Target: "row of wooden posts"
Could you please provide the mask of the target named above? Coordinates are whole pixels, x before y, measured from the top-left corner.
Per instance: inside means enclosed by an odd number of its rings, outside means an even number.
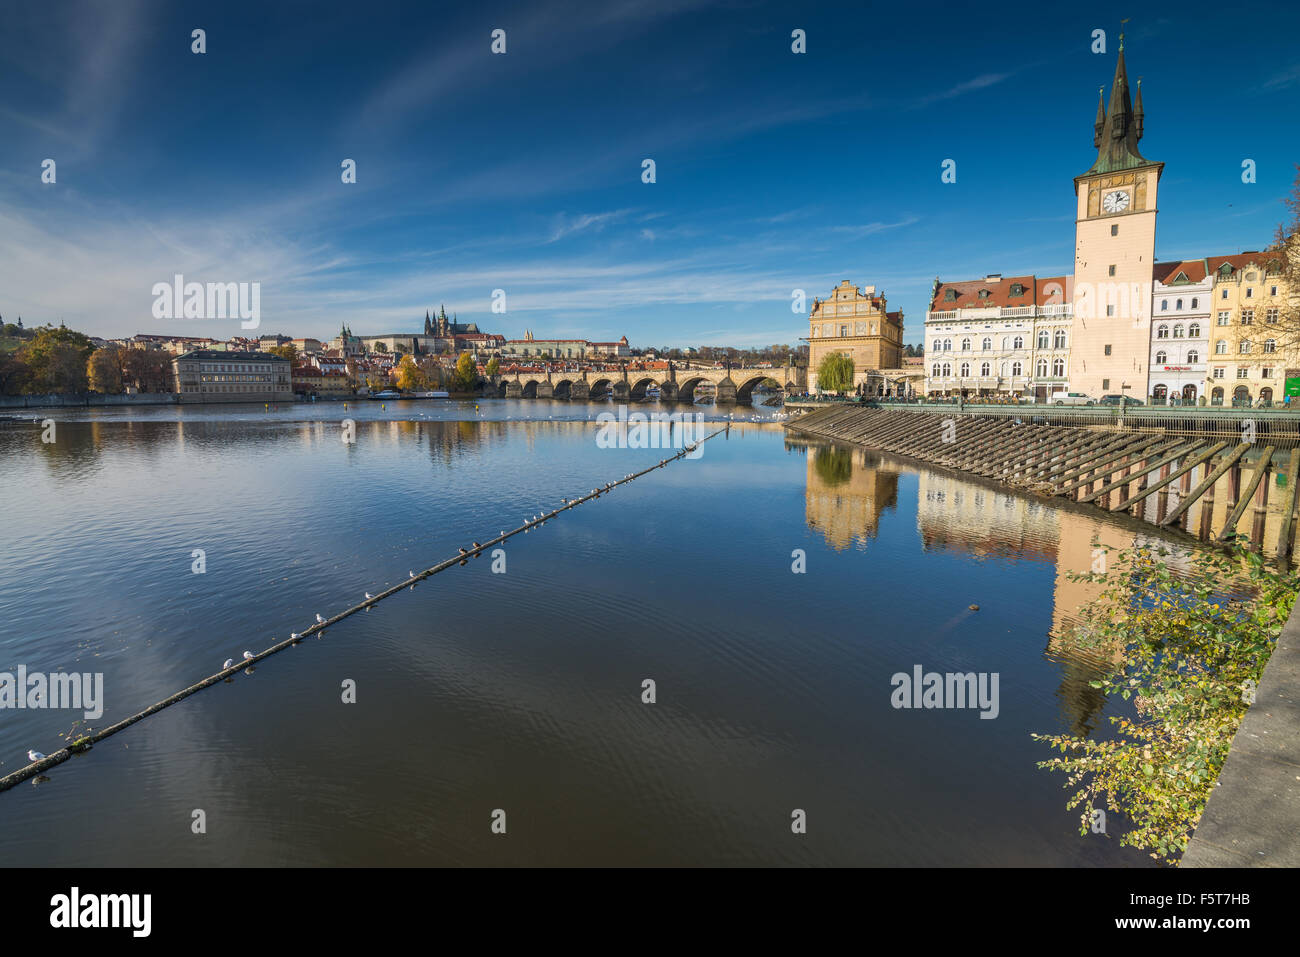
[[[1270,484],[1266,479],[1280,447],[1266,444],[1243,482],[1247,456],[1256,443],[1223,441],[1218,435],[1200,436],[1041,424],[1019,418],[999,418],[957,414],[925,415],[914,412],[845,405],[821,409],[788,421],[788,429],[904,455],[1040,493],[1092,504],[1114,513],[1128,511],[1166,528],[1180,521],[1197,501],[1202,502],[1199,536],[1225,543],[1233,539],[1238,523],[1254,498],[1254,519],[1249,539],[1261,545]],[[1300,459],[1300,449],[1290,452],[1276,559],[1284,562],[1291,554]],[[1229,514],[1216,535],[1211,525],[1216,484],[1228,476]],[[1153,519],[1148,519],[1147,499],[1159,493]],[[1170,509],[1167,492],[1178,481],[1177,503]]]

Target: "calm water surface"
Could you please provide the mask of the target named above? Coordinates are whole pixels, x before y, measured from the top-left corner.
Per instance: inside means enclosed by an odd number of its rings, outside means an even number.
[[[1107,707],[1088,683],[1099,665],[1067,640],[1071,617],[1098,589],[1066,577],[1088,569],[1095,544],[1131,545],[1142,531],[856,450],[790,440],[765,411],[740,408],[730,433],[706,443],[703,456],[660,470],[506,545],[506,573],[493,575],[487,556],[438,576],[152,718],[0,797],[0,861],[12,865],[438,864],[1135,865],[1148,859],[1103,836],[1080,837],[1060,779],[1033,766],[1050,754],[1029,733],[1106,728]],[[469,544],[663,457],[657,450],[598,448],[594,417],[611,405],[497,401],[301,406],[56,411],[57,442],[43,445],[37,423],[0,425],[3,531],[0,541],[0,670],[103,672],[107,702],[100,728],[220,669],[223,659],[268,646]],[[920,664],[928,671],[999,672],[1000,714],[990,721],[969,710],[894,710],[890,677]],[[0,710],[0,775],[25,765],[28,747],[52,753],[87,724],[72,712]],[[357,419],[357,443],[340,442],[342,418]],[[506,810],[507,835],[490,833],[493,810]],[[807,812],[807,834],[790,833],[794,808]],[[192,550],[205,549],[207,574],[191,573]],[[193,810],[206,812],[207,835],[191,834]],[[657,704],[641,703],[645,678],[657,682]],[[356,681],[357,703],[340,701],[345,680]],[[796,549],[806,556],[806,574],[791,572]]]

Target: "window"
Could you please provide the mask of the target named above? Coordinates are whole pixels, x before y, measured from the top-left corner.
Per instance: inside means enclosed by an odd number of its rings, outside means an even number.
[[[1273,284],[1270,288],[1269,296],[1276,297],[1278,294],[1278,286]]]
[[[1183,299],[1178,299],[1175,306],[1176,310],[1183,310]]]
[[[961,341],[961,351],[970,351],[971,347],[971,338],[963,338]]]
[[[1106,307],[1106,313],[1107,317],[1113,317],[1115,314],[1115,305],[1109,303]]]
[[[1167,353],[1163,351],[1158,351],[1155,356],[1155,364],[1159,365],[1163,365],[1167,363]]]
[[[846,324],[841,324],[839,327],[839,335],[842,337],[847,337],[849,333],[848,332],[849,326]]]
[[[1277,324],[1279,317],[1279,309],[1275,307],[1267,309],[1266,312],[1265,321],[1270,324]]]
[[[1252,349],[1252,344],[1250,340],[1242,340],[1239,344],[1239,354],[1250,354]]]
[[[1262,367],[1261,374],[1262,378],[1268,379],[1273,377],[1273,367]]]
[[[944,351],[952,351],[952,340],[949,338],[945,338],[943,343],[943,347]]]
[[[1263,347],[1263,351],[1266,353],[1274,353],[1276,350],[1276,341],[1272,338],[1265,340]]]
[[[1065,374],[1065,361],[1061,358],[1056,358],[1052,364],[1053,376],[1058,377],[1063,377]]]
[[[1188,338],[1199,338],[1200,334],[1200,330],[1199,323],[1191,323],[1188,328]]]
[[[936,339],[933,347],[934,351],[942,351],[942,340]]]
[[[1245,291],[1245,298],[1253,298],[1253,288],[1247,287]]]
[[[1191,300],[1191,309],[1196,310],[1198,307],[1198,303],[1199,301],[1197,297],[1193,297]]]
[[[988,351],[992,349],[992,339],[986,336],[982,341],[982,351]]]
[[[970,374],[970,365],[967,361],[960,364],[960,377],[968,377]]]
[[[1049,345],[1049,334],[1047,330],[1040,330],[1037,339],[1037,347],[1040,349],[1046,349]]]
[[[1011,371],[1012,376],[1021,376],[1023,368],[1021,361],[1012,362]]]
[[[1215,354],[1227,354],[1227,344],[1226,340],[1218,340],[1215,344]]]
[[[1118,236],[1118,224],[1112,224],[1110,228],[1111,232],[1110,233],[1111,236]]]
[[[1016,350],[1024,349],[1024,341],[1023,337],[1018,335],[1013,338],[1012,344],[1012,348]]]
[[[932,377],[936,378],[940,377],[941,373],[941,366],[937,363],[932,366]]]
[[[1218,379],[1224,378],[1224,374],[1225,372],[1224,368],[1220,367],[1214,369],[1213,372],[1212,377]],[[1221,395],[1221,390],[1218,390],[1220,393]]]
[[[1244,326],[1253,324],[1254,316],[1254,310],[1242,310],[1240,324]]]
[[[1228,300],[1228,289],[1223,289],[1221,293],[1221,299]]]
[[[1113,278],[1116,274],[1116,266],[1112,264],[1108,266],[1108,275]]]
[[[1112,347],[1109,343],[1104,346],[1104,355],[1109,357],[1112,353]]]
[[[1048,362],[1044,359],[1039,359],[1036,364],[1036,376],[1042,378],[1046,378],[1048,374]]]
[[[944,362],[942,368],[943,377],[947,377],[951,376],[951,363]]]
[[[988,377],[990,374],[990,364],[987,362],[983,362],[980,367],[980,375],[983,377]]]
[[[1230,311],[1219,311],[1217,314],[1217,324],[1220,326],[1225,326],[1230,324]]]
[[[1023,295],[1024,291],[1023,285],[1019,283],[1012,283],[1010,295],[1013,297],[1018,297]]]
[[[1249,369],[1246,367],[1239,367],[1236,371],[1236,379],[1247,379],[1249,376]]]
[[[1157,339],[1165,339],[1169,337],[1169,327],[1166,325],[1160,325],[1157,329]]]
[[[954,289],[949,288],[945,291],[944,302],[952,302],[956,300],[957,294]]]
[[[1173,327],[1173,338],[1183,338],[1184,329],[1181,324],[1178,324]]]
[[[1187,364],[1196,364],[1199,360],[1199,352],[1196,350],[1189,350],[1187,354]]]
[[[1056,330],[1053,339],[1053,348],[1060,349],[1065,348],[1066,344],[1066,334],[1064,330]]]
[[[1161,300],[1161,311],[1168,311],[1168,300]]]

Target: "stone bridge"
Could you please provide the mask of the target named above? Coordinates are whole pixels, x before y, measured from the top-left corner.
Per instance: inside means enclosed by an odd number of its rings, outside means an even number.
[[[774,380],[786,394],[798,394],[807,390],[807,368],[792,366],[761,368],[734,367],[730,369],[679,368],[671,366],[666,370],[639,370],[554,372],[522,372],[496,377],[496,387],[501,397],[512,398],[600,399],[610,394],[614,400],[642,399],[651,386],[658,387],[660,401],[694,403],[696,387],[705,382],[715,386],[717,403],[750,403],[754,388],[766,380]]]

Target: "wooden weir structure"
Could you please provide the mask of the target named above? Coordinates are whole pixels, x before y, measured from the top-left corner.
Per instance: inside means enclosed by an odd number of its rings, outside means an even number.
[[[1254,505],[1249,542],[1261,548],[1270,484],[1266,478],[1285,461],[1281,524],[1275,555],[1279,562],[1289,561],[1297,523],[1295,513],[1300,472],[1300,413],[1266,410],[1144,409],[1076,408],[1045,410],[1013,407],[918,405],[879,406],[836,402],[793,417],[785,424],[788,430],[867,447],[992,480],[1038,495],[1065,498],[1116,513],[1128,513],[1156,525],[1191,532],[1186,526],[1189,510],[1200,501],[1199,538],[1231,542],[1247,509]],[[1226,518],[1217,531],[1212,525],[1216,489],[1227,486]]]

